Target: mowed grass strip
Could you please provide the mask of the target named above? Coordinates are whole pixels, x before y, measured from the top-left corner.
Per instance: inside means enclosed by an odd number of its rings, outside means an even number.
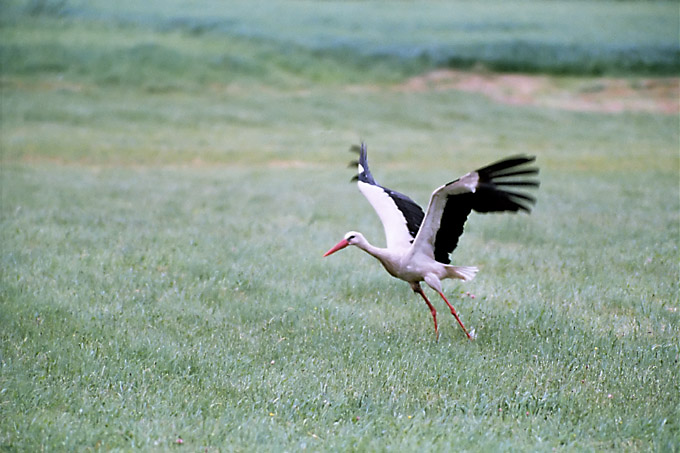
[[[96,22],[100,29],[112,26],[137,27],[158,32],[179,32],[209,42],[235,37],[269,43],[271,59],[309,75],[326,73],[326,69],[312,61],[322,59],[327,66],[338,62],[350,66],[361,65],[365,72],[374,72],[376,68],[411,72],[445,66],[461,68],[482,65],[492,70],[581,74],[596,75],[606,73],[675,75],[680,67],[680,47],[677,42],[679,13],[674,2],[622,2],[607,0],[594,2],[546,1],[539,0],[515,2],[492,1],[428,2],[421,4],[379,1],[364,3],[333,1],[270,1],[256,9],[247,1],[231,1],[227,7],[220,1],[205,0],[190,6],[174,1],[150,2],[119,1],[115,5],[99,0],[84,2],[54,2],[48,1],[9,2],[5,8],[5,22],[12,23],[18,17],[59,17],[72,22]],[[179,74],[187,70],[185,63],[196,57],[176,53],[169,49],[137,42],[133,47],[132,59],[146,57],[145,62],[150,63],[165,59]],[[218,62],[255,72],[264,62],[237,57],[213,60]],[[203,54],[205,47],[195,49],[197,55]],[[35,8],[41,5],[52,5],[52,8]]]

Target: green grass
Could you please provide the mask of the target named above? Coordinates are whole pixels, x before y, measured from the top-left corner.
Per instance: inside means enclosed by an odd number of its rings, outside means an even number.
[[[189,447],[264,447],[344,449],[393,448],[544,449],[561,446],[590,449],[669,449],[677,440],[677,247],[667,235],[677,227],[677,204],[670,206],[658,189],[673,187],[674,177],[652,170],[625,191],[613,176],[588,177],[546,169],[539,207],[531,218],[478,217],[474,219],[456,261],[484,267],[476,282],[446,285],[468,325],[478,328],[479,340],[469,344],[441,306],[441,341],[434,342],[429,312],[404,284],[388,278],[374,262],[355,251],[322,261],[321,253],[349,227],[359,226],[377,239],[372,215],[351,215],[365,210],[364,202],[337,170],[267,169],[256,167],[104,169],[36,166],[4,169],[3,212],[3,444],[18,448],[167,447],[180,435]],[[589,197],[577,184],[610,194],[606,199]],[[472,291],[477,299],[458,296],[461,291]],[[331,210],[328,199],[342,200]]]
[[[500,105],[472,93],[394,91],[389,87],[414,69],[391,62],[366,72],[361,55],[337,58],[300,45],[282,59],[279,45],[266,38],[251,39],[217,30],[195,33],[184,25],[164,27],[187,13],[173,3],[162,13],[135,10],[117,23],[102,4],[94,4],[103,16],[24,17],[3,24],[0,243],[0,449],[28,451],[167,449],[209,450],[444,451],[678,451],[680,443],[679,333],[680,227],[678,116],[643,114],[596,114]],[[409,194],[424,205],[432,188],[475,167],[514,152],[536,154],[542,171],[538,205],[531,216],[472,216],[453,261],[482,268],[471,283],[446,282],[445,291],[478,339],[469,343],[439,301],[441,341],[435,343],[429,311],[404,283],[390,278],[374,260],[354,249],[323,259],[321,255],[349,229],[361,230],[374,244],[382,243],[381,225],[350,179],[348,147],[365,138],[378,181]],[[407,15],[413,5],[401,2],[393,15]],[[363,5],[324,3],[330,11]],[[214,61],[240,61],[228,71]],[[643,3],[644,7],[663,9],[665,4]]]

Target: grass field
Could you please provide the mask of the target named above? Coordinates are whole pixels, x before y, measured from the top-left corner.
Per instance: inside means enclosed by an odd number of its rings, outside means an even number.
[[[452,4],[428,1],[429,11],[409,2],[272,2],[270,11],[237,2],[228,12],[209,0],[194,11],[177,2],[121,2],[116,11],[103,2],[4,1],[0,38],[2,121],[0,307],[0,451],[120,450],[257,451],[678,451],[680,447],[680,251],[680,137],[677,114],[584,112],[496,102],[482,95],[454,90],[400,90],[407,77],[455,63],[451,44],[463,39],[494,56],[461,64],[501,68],[494,61],[517,61],[496,44],[501,18],[514,43],[552,42],[578,63],[560,67],[561,58],[535,52],[522,66],[525,71],[547,71],[564,89],[602,84],[593,73],[623,76],[633,86],[644,86],[640,77],[669,76],[677,67],[677,2],[519,2],[512,11],[479,7],[455,19],[459,29],[479,30],[476,44],[444,27]],[[446,282],[445,291],[478,339],[470,343],[439,302],[441,339],[435,343],[429,311],[405,283],[390,278],[372,258],[352,249],[324,259],[320,256],[349,229],[361,230],[375,244],[383,242],[380,222],[350,180],[348,148],[366,139],[375,178],[425,204],[432,188],[478,166],[516,152],[538,155],[542,183],[532,216],[472,216],[453,262],[482,268],[476,279],[466,284]],[[645,65],[625,61],[614,42],[649,50]],[[568,20],[556,31],[548,6],[588,19],[579,28]],[[392,20],[414,31],[403,38],[386,35]]]

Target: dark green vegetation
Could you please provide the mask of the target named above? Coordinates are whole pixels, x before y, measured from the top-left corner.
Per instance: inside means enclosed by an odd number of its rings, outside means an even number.
[[[414,74],[437,66],[466,67],[481,66],[493,70],[543,72],[559,74],[677,74],[680,70],[680,44],[678,40],[678,2],[536,1],[505,2],[497,1],[427,2],[356,2],[272,1],[253,7],[252,2],[204,0],[194,6],[180,0],[160,2],[36,0],[28,2],[2,0],[3,22],[12,26],[27,18],[58,17],[64,19],[64,38],[53,41],[21,40],[2,44],[3,67],[24,74],[42,70],[92,76],[100,82],[135,83],[156,79],[157,72],[166,73],[157,83],[178,83],[185,88],[187,80],[202,83],[235,76],[260,77],[276,68],[302,73],[307,81],[322,82],[341,65],[345,78],[352,69],[370,73]],[[180,42],[159,42],[155,34],[181,34]],[[131,41],[120,37],[101,46],[108,33],[135,36]],[[88,25],[89,30],[73,29],[72,24]],[[55,26],[40,22],[38,28]],[[28,30],[21,26],[22,39]],[[32,59],[24,59],[28,51]]]
[[[0,327],[0,449],[25,451],[143,449],[164,451],[181,441],[190,451],[243,450],[578,450],[677,451],[680,437],[679,338],[678,115],[585,113],[497,104],[479,95],[459,92],[395,89],[405,77],[433,67],[433,59],[389,53],[373,62],[379,50],[402,40],[412,48],[456,39],[444,26],[448,2],[431,2],[433,12],[412,13],[415,3],[278,3],[254,10],[238,3],[225,13],[215,1],[190,12],[184,2],[119,2],[116,10],[102,2],[4,2],[0,40],[2,64]],[[468,327],[477,328],[478,340],[469,343],[439,302],[441,340],[435,344],[429,311],[404,283],[390,278],[375,261],[353,249],[323,260],[320,255],[350,229],[362,230],[373,243],[382,243],[380,222],[350,180],[348,147],[365,138],[376,179],[425,203],[434,186],[512,152],[536,154],[542,169],[538,204],[532,216],[472,216],[453,262],[482,267],[477,279],[467,284],[448,283],[444,286]],[[502,16],[519,41],[532,42],[523,20],[543,24],[540,42],[582,42],[619,72],[631,66],[606,47],[622,40],[627,23],[630,45],[664,47],[676,37],[676,3],[520,2],[512,12],[478,7],[474,20],[457,16],[460,24],[497,24]],[[580,17],[609,13],[610,20],[553,30],[546,4]],[[385,36],[391,19],[415,31],[401,37]],[[670,66],[653,57],[662,75],[677,65],[677,55]],[[345,36],[348,44],[333,49],[331,36]],[[536,71],[551,60],[532,53]],[[482,26],[489,51],[502,53]],[[356,22],[357,33],[341,32]]]

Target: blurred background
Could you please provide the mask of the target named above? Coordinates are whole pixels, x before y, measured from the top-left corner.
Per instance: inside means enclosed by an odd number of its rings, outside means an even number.
[[[648,111],[674,114],[678,113],[678,2],[597,1],[593,2],[545,1],[493,2],[272,1],[256,4],[239,1],[154,1],[2,0],[3,157],[12,160],[51,158],[70,161],[163,163],[168,162],[292,159],[321,160],[363,137],[384,147],[402,144],[400,152],[467,139],[453,133],[475,106],[455,108],[456,99],[440,100],[454,91],[474,92],[501,103],[583,111]],[[424,141],[422,135],[433,131],[444,136]],[[505,73],[522,73],[521,77],[498,77]],[[490,115],[480,106],[476,114]]]

